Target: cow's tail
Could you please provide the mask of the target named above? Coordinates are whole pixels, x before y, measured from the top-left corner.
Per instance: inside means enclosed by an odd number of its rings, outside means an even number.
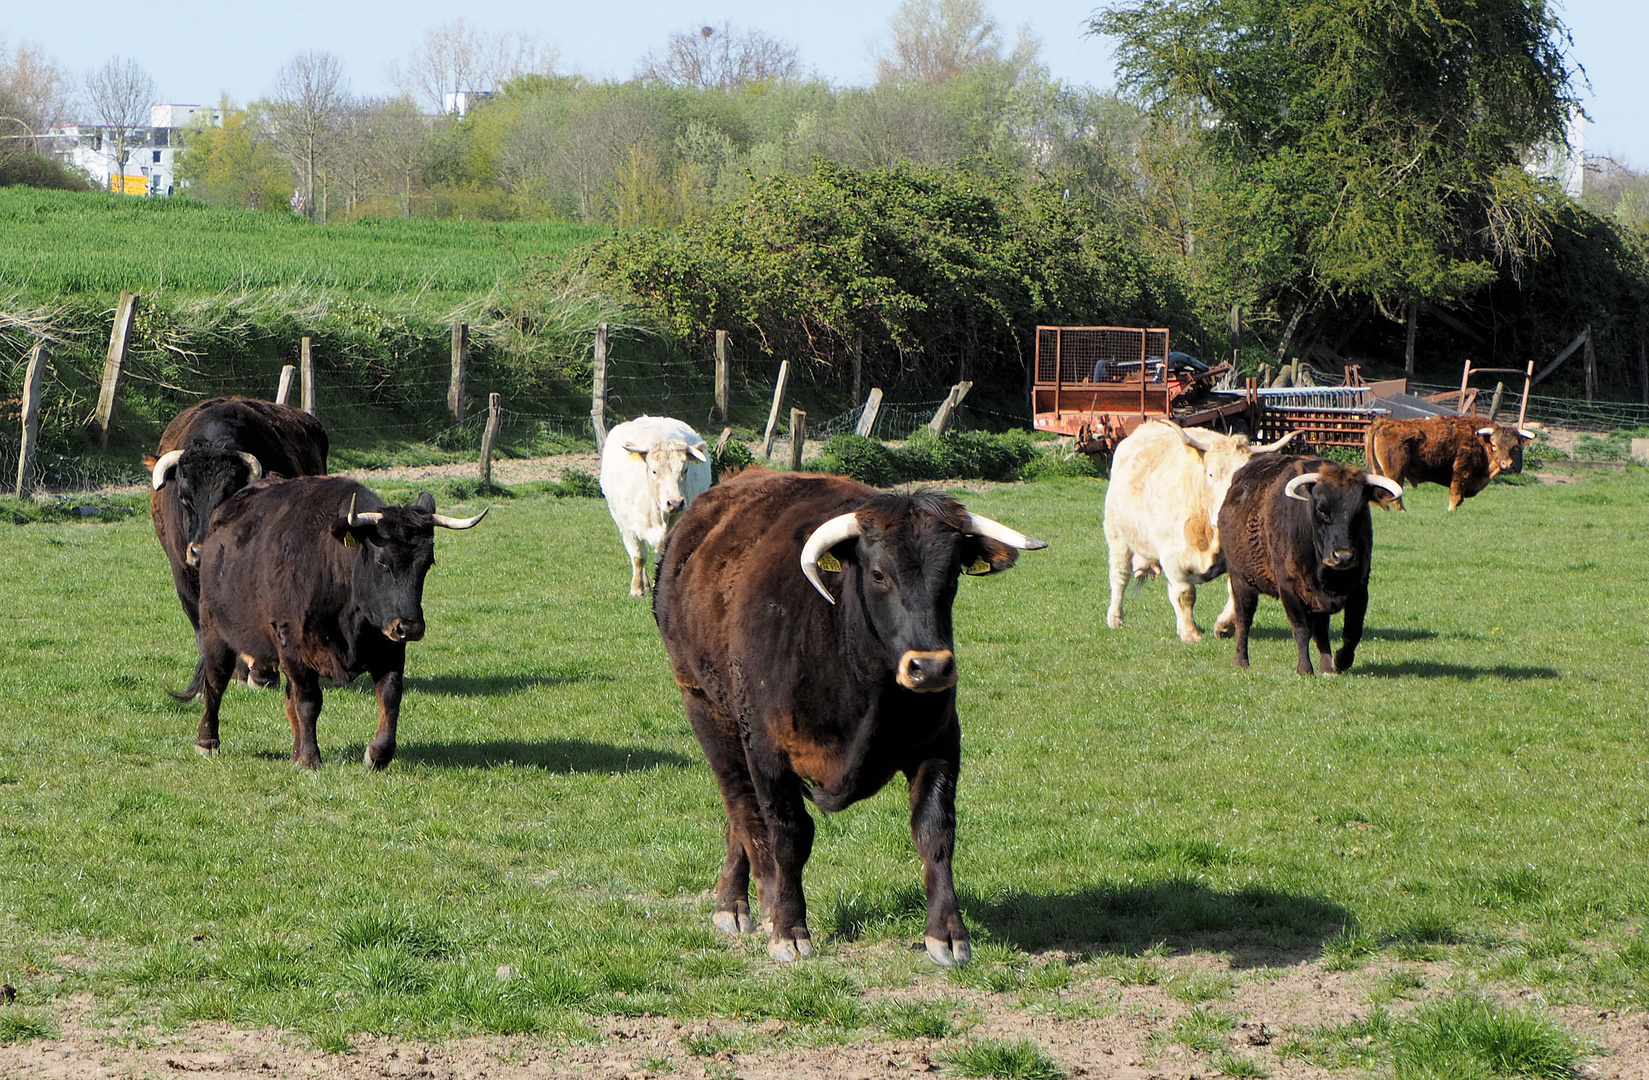
[[[200,695],[205,683],[205,661],[203,657],[197,661],[197,665],[189,683],[181,690],[173,690],[168,688],[166,692],[175,700],[179,702],[188,702]]]
[[[1364,443],[1366,472],[1377,475],[1385,475],[1378,458],[1376,447],[1375,425],[1371,422],[1365,431]]]

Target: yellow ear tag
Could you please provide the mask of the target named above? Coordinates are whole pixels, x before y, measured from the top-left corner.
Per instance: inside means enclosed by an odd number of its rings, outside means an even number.
[[[820,555],[817,561],[818,568],[822,570],[834,573],[840,573],[842,569],[840,562],[834,555],[827,551]]]
[[[358,542],[353,534],[346,532],[343,538],[343,546],[352,549],[358,547]]]
[[[988,574],[992,572],[992,566],[982,557],[977,557],[975,561],[964,570],[966,574],[974,576],[979,576]]]

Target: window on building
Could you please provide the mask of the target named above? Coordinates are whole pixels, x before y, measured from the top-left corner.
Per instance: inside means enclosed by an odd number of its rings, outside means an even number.
[[[162,161],[162,155],[160,150],[154,150],[152,153],[152,159],[153,163],[158,164]]]

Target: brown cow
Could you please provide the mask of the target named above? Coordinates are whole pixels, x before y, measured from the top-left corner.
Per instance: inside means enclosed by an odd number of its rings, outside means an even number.
[[[1229,578],[1230,598],[1215,627],[1217,635],[1235,629],[1235,665],[1248,667],[1248,638],[1259,594],[1279,598],[1298,646],[1297,674],[1312,675],[1309,646],[1315,639],[1324,675],[1331,675],[1351,668],[1367,608],[1372,548],[1370,501],[1385,506],[1401,493],[1401,487],[1391,479],[1325,460],[1293,456],[1270,455],[1253,459],[1234,474],[1218,518]],[[1341,609],[1345,612],[1341,649],[1330,655],[1329,618]]]
[[[951,866],[960,747],[951,611],[959,576],[997,573],[1013,566],[1019,550],[1045,546],[938,493],[888,494],[846,478],[749,469],[710,489],[688,506],[664,543],[657,574],[653,609],[693,728],[720,786],[729,825],[727,857],[716,890],[713,925],[729,934],[754,930],[748,891],[753,873],[770,956],[786,962],[813,954],[801,877],[815,834],[805,801],[832,812],[877,793],[897,771],[908,778],[911,833],[925,869],[928,954],[939,965],[964,964],[971,952],[954,889]]]
[[[1515,451],[1523,444],[1534,439],[1533,433],[1467,416],[1440,416],[1417,421],[1379,417],[1372,422],[1365,436],[1365,462],[1368,472],[1412,484],[1426,483],[1447,484],[1450,490],[1449,511],[1455,510],[1463,500],[1479,493],[1497,476],[1513,467]],[[1405,509],[1399,497],[1397,507]]]

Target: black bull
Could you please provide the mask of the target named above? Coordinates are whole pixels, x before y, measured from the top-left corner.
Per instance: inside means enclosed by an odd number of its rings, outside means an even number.
[[[951,612],[959,575],[996,573],[1013,566],[1019,548],[1045,547],[938,494],[892,495],[843,478],[746,471],[698,497],[675,526],[660,557],[654,610],[690,722],[720,785],[729,824],[727,857],[716,890],[714,924],[725,932],[753,931],[748,889],[753,874],[770,955],[781,962],[812,954],[801,876],[815,833],[804,799],[834,811],[876,793],[898,771],[908,778],[911,832],[925,869],[928,952],[941,965],[966,962],[971,950],[955,895],[951,868],[960,746]]]
[[[154,528],[171,566],[178,597],[194,629],[200,627],[198,556],[213,512],[230,495],[265,476],[291,477],[326,474],[329,442],[325,428],[314,417],[298,409],[254,399],[231,397],[204,400],[180,412],[168,425],[161,438],[158,455],[144,455],[143,461],[151,473],[151,509]]]
[[[378,730],[363,756],[370,767],[385,768],[394,756],[407,643],[421,639],[426,629],[421,603],[424,580],[434,560],[434,528],[468,529],[486,514],[463,520],[438,515],[428,492],[406,507],[388,507],[366,487],[348,478],[321,477],[257,483],[232,496],[218,509],[201,551],[200,662],[184,698],[201,692],[205,705],[195,745],[203,754],[217,751],[219,706],[238,656],[256,668],[278,666],[287,678],[285,708],[293,733],[293,760],[307,769],[321,765],[315,730],[322,702],[321,678],[341,687],[365,672],[373,678],[380,714]]]

